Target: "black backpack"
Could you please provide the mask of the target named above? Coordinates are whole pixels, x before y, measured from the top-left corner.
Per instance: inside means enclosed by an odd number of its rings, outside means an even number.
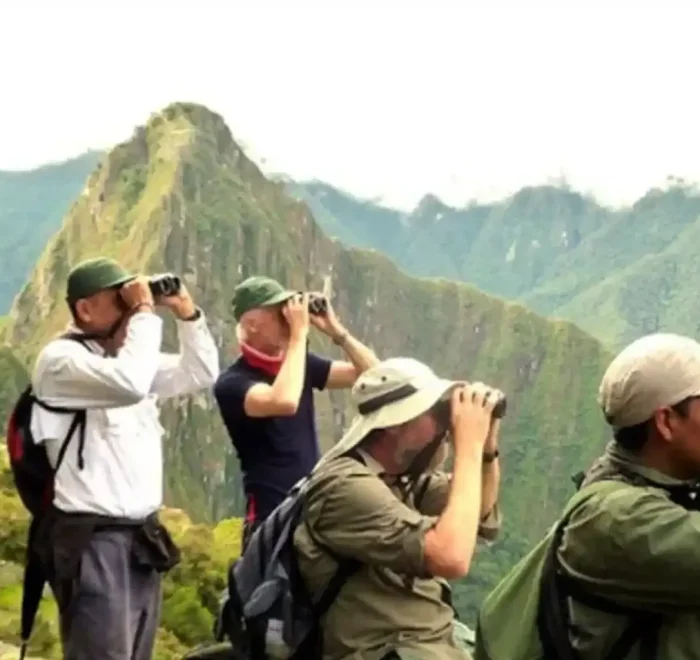
[[[251,660],[266,660],[270,658],[294,660],[316,660],[322,658],[322,633],[319,626],[320,620],[337,596],[344,583],[362,565],[358,560],[336,557],[339,567],[318,602],[313,602],[300,573],[293,543],[294,531],[302,521],[308,477],[297,483],[291,490],[284,501],[259,526],[252,535],[241,557],[232,563],[228,575],[228,587],[223,597],[214,632],[217,641],[228,641],[236,652],[235,656]]]
[[[299,481],[289,492],[285,500],[254,531],[241,557],[232,563],[228,573],[228,587],[224,594],[214,630],[214,636],[218,642],[229,641],[232,647],[232,654],[214,656],[250,660],[320,660],[323,656],[321,619],[337,597],[346,581],[362,567],[362,562],[353,558],[341,557],[314,537],[314,542],[336,561],[338,567],[320,597],[315,602],[308,591],[299,568],[293,541],[294,533],[298,526],[305,523],[303,518],[309,481],[309,477]],[[454,610],[451,593],[448,585],[443,585],[442,599]],[[351,450],[344,456],[365,463],[360,454]],[[188,657],[202,659],[210,656],[200,652]],[[426,491],[427,481],[418,498]],[[224,653],[220,647],[212,653]]]
[[[86,410],[51,406],[37,399],[30,384],[20,394],[10,414],[6,432],[6,443],[14,482],[21,500],[31,517],[28,533],[26,562],[24,571],[21,622],[21,647],[20,660],[24,658],[46,581],[46,577],[38,559],[32,549],[38,523],[53,500],[55,475],[61,465],[70,441],[75,435],[79,435],[78,466],[83,469],[83,451],[85,439]],[[53,413],[73,415],[73,420],[60,447],[55,468],[51,466],[44,445],[35,443],[30,426],[32,411],[34,403]],[[67,333],[61,338],[74,340],[84,345],[85,336],[75,333]]]

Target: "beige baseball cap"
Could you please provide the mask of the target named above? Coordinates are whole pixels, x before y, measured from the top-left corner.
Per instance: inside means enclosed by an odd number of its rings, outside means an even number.
[[[636,340],[623,349],[613,360],[604,374],[598,393],[598,400],[609,424],[615,428],[630,427],[649,420],[657,409],[674,405],[691,396],[700,396],[700,343],[688,337],[667,333],[654,333]]]

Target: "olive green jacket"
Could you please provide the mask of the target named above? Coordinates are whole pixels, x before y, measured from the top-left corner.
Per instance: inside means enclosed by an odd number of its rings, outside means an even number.
[[[690,485],[638,464],[634,456],[611,443],[587,475],[584,485],[600,479],[616,479],[631,486],[592,498],[573,513],[558,553],[563,569],[589,592],[623,606],[664,615],[659,632],[656,660],[700,660],[700,512],[674,504],[665,488]],[[572,643],[580,652],[582,660],[600,660],[620,636],[630,619],[592,609],[571,599],[569,603],[572,623]],[[635,644],[626,660],[640,660],[639,644]]]

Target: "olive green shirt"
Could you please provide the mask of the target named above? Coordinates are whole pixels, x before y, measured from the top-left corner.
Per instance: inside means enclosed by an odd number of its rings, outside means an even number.
[[[428,574],[424,565],[424,539],[426,531],[434,525],[447,500],[451,475],[440,472],[425,474],[406,495],[404,484],[381,474],[382,467],[363,452],[364,464],[351,458],[341,457],[318,469],[310,478],[305,519],[296,530],[294,540],[301,572],[314,598],[318,598],[339,566],[324,547],[341,556],[356,558],[365,564],[347,581],[322,621],[324,633],[324,660],[378,660],[394,649],[401,658],[463,660],[471,658],[464,645],[454,638],[454,612],[443,599],[443,589],[450,589],[446,582]],[[497,506],[479,528],[479,536],[494,540],[501,525],[500,514]]]
[[[606,598],[620,605],[665,614],[665,620],[660,630],[657,660],[700,660],[700,512],[687,510],[671,501],[667,492],[658,486],[677,486],[683,483],[636,463],[633,455],[612,444],[584,482],[613,477],[631,485],[606,495],[595,496],[574,513],[565,533],[559,555],[564,569],[592,594]],[[572,642],[581,654],[581,660],[600,660],[620,636],[629,619],[596,611],[574,601],[569,601],[573,628]],[[639,660],[639,644],[635,645],[627,660]]]

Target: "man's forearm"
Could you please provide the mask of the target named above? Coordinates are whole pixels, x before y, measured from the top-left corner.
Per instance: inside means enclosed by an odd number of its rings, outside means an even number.
[[[493,419],[489,433],[484,446],[484,460],[482,466],[482,501],[481,514],[482,520],[491,513],[495,506],[498,500],[500,481],[500,464],[498,456],[498,441],[500,429],[500,419]]]
[[[484,462],[482,466],[482,485],[481,508],[481,519],[486,518],[493,510],[498,500],[500,480],[500,467],[498,458],[490,462]]]
[[[468,571],[476,544],[479,521],[479,496],[481,489],[479,474],[480,473],[481,453],[478,447],[463,444],[455,449],[454,466],[446,505],[432,531],[431,542],[440,548],[439,554],[446,567],[428,566],[435,574],[444,574],[441,569],[449,567],[448,572],[455,568],[455,575],[463,575]]]
[[[372,350],[357,339],[347,329],[343,328],[333,334],[333,341],[343,349],[348,358],[355,368],[358,375],[378,363],[378,358]]]
[[[306,370],[306,342],[305,338],[292,338],[289,342],[284,360],[272,385],[272,389],[277,400],[289,402],[298,405],[303,388]]]

